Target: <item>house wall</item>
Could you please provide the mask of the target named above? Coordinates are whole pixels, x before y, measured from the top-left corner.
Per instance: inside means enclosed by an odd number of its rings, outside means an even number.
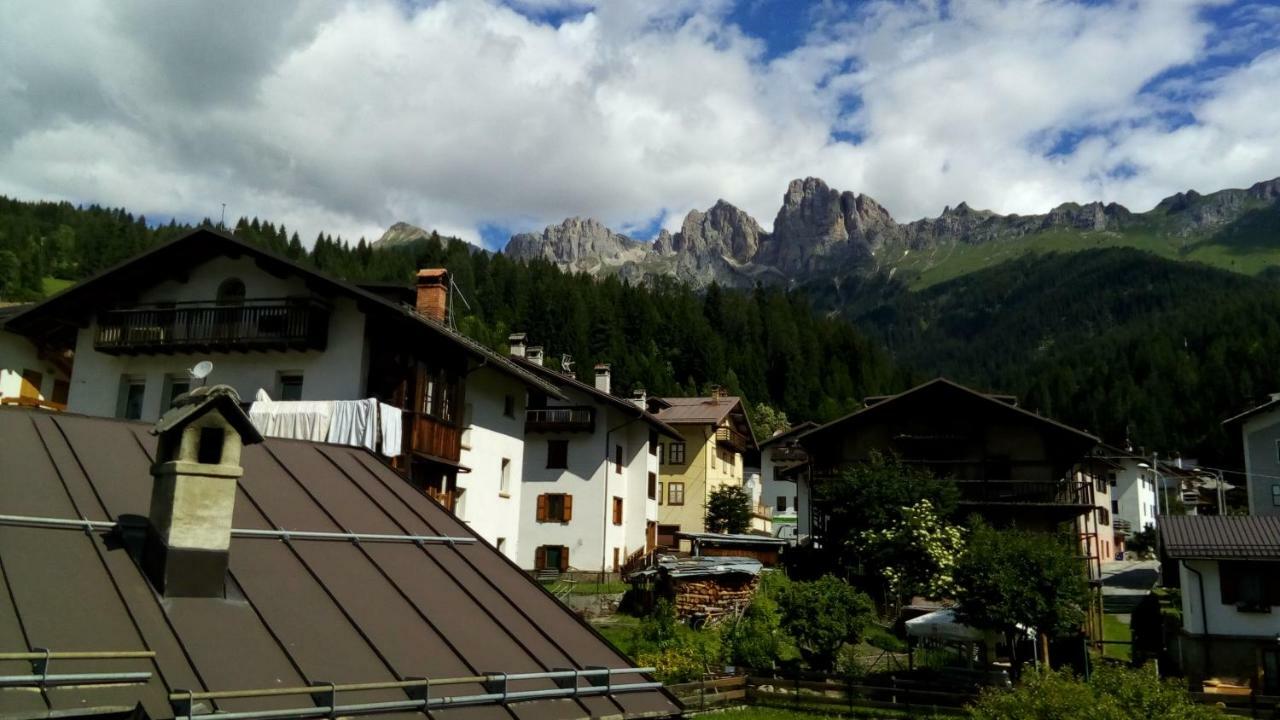
[[[662,439],[669,446],[662,455],[666,463],[662,465],[660,477],[661,486],[658,522],[662,525],[674,525],[684,532],[706,532],[705,518],[707,503],[712,492],[724,486],[742,487],[745,482],[742,453],[733,452],[733,464],[723,463],[717,456],[714,426],[709,424],[682,424],[673,427],[684,437],[686,448],[686,462],[683,466],[670,463],[669,439]],[[667,502],[669,485],[673,482],[683,482],[685,491],[683,505],[672,505]]]
[[[1111,490],[1111,496],[1115,503],[1116,510],[1113,514],[1118,517],[1129,521],[1135,533],[1147,527],[1154,527],[1156,520],[1156,499],[1154,475],[1150,469],[1138,467],[1139,460],[1130,458],[1116,460],[1124,469],[1115,470],[1115,484]]]
[[[763,448],[761,453],[762,503],[773,510],[773,525],[796,523],[798,507],[798,488],[794,481],[781,479],[781,472],[792,464],[779,465],[772,460],[771,456],[773,448]],[[783,509],[778,509],[778,497],[784,498],[785,503]]]
[[[354,300],[337,297],[331,310],[327,348],[323,351],[307,351],[149,355],[109,355],[93,350],[98,319],[79,331],[68,408],[73,412],[110,417],[117,415],[123,376],[144,376],[146,383],[141,420],[156,420],[163,411],[162,402],[167,377],[187,378],[187,369],[203,359],[215,364],[207,383],[232,385],[247,402],[261,387],[274,397],[278,395],[277,383],[280,372],[302,372],[304,400],[356,399],[364,396],[367,358],[364,314],[359,311]],[[191,269],[188,283],[169,279],[139,293],[138,303],[173,301],[213,301],[220,283],[231,276],[244,281],[247,299],[310,295],[304,281],[297,277],[277,278],[258,268],[251,259],[219,257]]]
[[[656,458],[649,453],[649,425],[613,407],[594,403],[587,394],[567,388],[568,405],[594,405],[596,412],[595,428],[589,433],[530,433],[526,435],[519,505],[519,542],[517,562],[522,568],[535,569],[537,547],[545,545],[566,546],[569,550],[569,568],[583,571],[613,570],[613,550],[617,547],[620,564],[632,551],[644,547],[646,523],[657,519],[657,505],[647,499],[648,472],[657,470]],[[573,496],[572,518],[566,523],[537,521],[537,496],[547,493],[564,493]],[[568,440],[568,469],[550,469],[546,467],[549,440]],[[613,522],[613,497],[623,498],[623,524],[614,526]],[[619,444],[623,449],[623,473],[615,472],[614,449]]]
[[[52,399],[54,381],[65,378],[56,368],[40,359],[36,347],[26,337],[0,330],[0,398],[9,397],[19,397],[21,393],[23,370],[39,371],[43,375],[40,391],[40,399]]]
[[[514,561],[518,559],[519,526],[524,450],[525,387],[520,381],[490,368],[482,367],[467,376],[462,441],[461,464],[472,471],[457,475],[457,486],[461,491],[455,513],[484,539],[496,547],[501,547],[504,555]],[[502,463],[505,458],[509,462],[506,492],[501,491]],[[512,415],[505,414],[507,397],[512,399]]]
[[[1280,410],[1273,410],[1255,416],[1246,421],[1242,428],[1245,465],[1247,479],[1246,483],[1250,514],[1265,515],[1280,514],[1280,495],[1272,488],[1280,488]]]
[[[1191,635],[1205,635],[1204,616],[1201,612],[1200,589],[1197,576],[1188,567],[1200,572],[1204,581],[1204,598],[1209,634],[1216,636],[1247,636],[1268,638],[1273,643],[1280,630],[1280,606],[1273,606],[1271,613],[1240,612],[1234,605],[1226,605],[1221,602],[1218,562],[1213,560],[1189,560],[1179,565],[1184,632]],[[1280,573],[1280,562],[1276,562],[1276,570]]]
[[[1111,512],[1111,487],[1105,470],[1099,469],[1090,472],[1078,471],[1074,474],[1077,480],[1089,482],[1093,489],[1094,510],[1090,513],[1080,516],[1077,520],[1077,530],[1081,533],[1093,533],[1092,546],[1083,548],[1088,554],[1098,558],[1100,562],[1106,562],[1114,559],[1117,549],[1114,527],[1114,517]],[[1093,579],[1101,579],[1095,574],[1096,568],[1091,562],[1090,572]]]

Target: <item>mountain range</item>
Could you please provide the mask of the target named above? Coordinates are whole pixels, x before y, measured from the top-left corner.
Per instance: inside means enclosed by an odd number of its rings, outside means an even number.
[[[1115,203],[1064,203],[1040,215],[1005,215],[960,204],[945,208],[939,216],[901,223],[871,196],[833,189],[821,179],[811,177],[790,182],[770,233],[747,213],[722,199],[705,211],[690,211],[675,234],[664,230],[650,243],[628,237],[591,218],[571,218],[538,232],[511,236],[503,254],[518,260],[544,259],[566,270],[599,276],[613,274],[634,281],[669,275],[700,289],[714,282],[727,287],[749,287],[757,283],[828,281],[883,272],[917,289],[1032,252],[1085,250],[1100,247],[1134,247],[1173,259],[1197,261],[1251,274],[1280,262],[1280,178],[1257,183],[1246,189],[1230,189],[1204,194],[1190,190],[1167,197],[1147,212],[1135,212]]]

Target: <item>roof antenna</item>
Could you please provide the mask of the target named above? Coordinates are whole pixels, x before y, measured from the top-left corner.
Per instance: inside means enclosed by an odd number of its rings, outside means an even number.
[[[460,299],[469,312],[471,308],[462,292],[453,279],[452,274],[448,274],[450,299],[447,305],[447,324],[450,329],[457,330],[453,309],[453,298],[456,292],[457,299]]]

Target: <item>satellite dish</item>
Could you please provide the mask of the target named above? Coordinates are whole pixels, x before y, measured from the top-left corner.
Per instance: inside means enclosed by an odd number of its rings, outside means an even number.
[[[213,363],[206,360],[198,363],[192,368],[187,371],[192,378],[203,380],[213,371]]]

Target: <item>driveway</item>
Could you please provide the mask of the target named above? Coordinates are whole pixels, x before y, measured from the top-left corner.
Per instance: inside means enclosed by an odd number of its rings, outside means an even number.
[[[1146,594],[1148,594],[1158,579],[1159,561],[1151,560],[1143,561],[1114,561],[1102,563],[1102,581],[1103,607],[1106,613],[1123,615],[1122,620],[1127,623],[1129,615]]]

